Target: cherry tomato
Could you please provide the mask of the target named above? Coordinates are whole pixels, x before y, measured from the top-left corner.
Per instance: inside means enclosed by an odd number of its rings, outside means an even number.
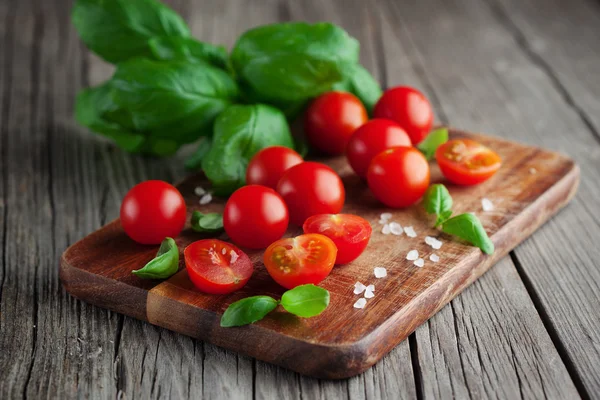
[[[322,214],[312,216],[306,220],[303,226],[303,230],[305,234],[313,233],[325,235],[333,241],[337,248],[337,255],[335,264],[346,264],[356,259],[365,249],[369,241],[372,232],[372,228],[368,221],[361,217],[349,214]]]
[[[407,132],[411,139],[413,145],[416,145],[424,139],[430,131],[433,121],[433,113],[431,105],[427,98],[419,91],[410,87],[399,86],[386,90],[375,106],[374,111],[374,117],[391,119],[398,123]]]
[[[187,270],[189,278],[196,287],[203,292],[211,294],[225,294],[230,293],[243,287],[249,280],[254,270],[253,264],[248,256],[242,251],[235,246],[229,243],[214,239],[207,239],[194,242],[185,248],[184,255]]]
[[[303,158],[296,152],[289,148],[281,146],[272,146],[263,149],[254,155],[250,162],[246,171],[246,183],[266,186],[275,189],[280,178],[286,170],[293,166],[303,162]]]
[[[347,157],[350,164],[354,171],[361,177],[366,177],[367,171],[370,163],[373,158],[382,151],[392,147],[403,146],[411,146],[411,139],[403,128],[393,121],[385,119],[373,119],[363,125],[356,130],[351,137],[347,149]]]
[[[398,147],[386,150],[379,154],[372,160],[367,173],[367,179],[368,185],[376,198],[389,207],[398,208],[410,206],[422,197],[429,185],[430,177],[429,164],[420,151],[412,147]]]
[[[128,236],[135,241],[142,244],[160,244],[165,237],[177,237],[183,228],[186,220],[186,206],[183,197],[175,187],[163,181],[155,180],[148,180],[135,186],[127,193],[122,202],[120,210],[120,218],[123,229]]]
[[[345,190],[339,175],[331,168],[323,164],[315,162],[304,162],[287,170],[279,182],[277,188],[278,193],[282,196],[289,209],[290,221],[294,224],[301,226],[307,218],[313,215],[327,213],[336,214],[342,209],[345,199]]]
[[[316,234],[305,234],[292,238],[287,238],[279,240],[270,245],[265,252],[263,259],[267,271],[276,282],[285,288],[290,289],[303,284],[317,284],[327,277],[333,268],[337,253],[337,249],[333,241],[324,235]]]
[[[358,98],[350,93],[342,92],[329,92],[322,95],[313,101],[306,112],[304,129],[308,140],[311,146],[324,153],[331,155],[338,155],[343,154],[351,135],[357,128],[365,123],[368,119],[367,111],[364,106]]]
[[[455,139],[447,142],[441,146],[436,151],[436,159],[443,174],[448,180],[456,184],[463,185],[472,185],[480,183],[488,179],[497,172],[501,165],[502,161],[498,154],[474,140],[466,139]]]
[[[289,220],[288,209],[281,196],[271,188],[258,185],[249,185],[236,190],[227,201],[223,216],[224,229],[233,242],[241,246],[253,249],[264,248],[276,240],[282,237],[287,229]]]

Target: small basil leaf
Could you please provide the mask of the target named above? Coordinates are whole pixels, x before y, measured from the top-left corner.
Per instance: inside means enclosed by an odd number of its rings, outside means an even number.
[[[152,279],[167,279],[178,271],[179,261],[179,251],[175,242],[172,238],[166,237],[161,244],[156,257],[149,262],[141,269],[132,271],[132,273],[141,278]]]
[[[254,296],[242,299],[233,303],[229,306],[221,317],[220,326],[223,327],[231,327],[251,324],[263,318],[277,307],[278,301],[268,296]]]
[[[210,150],[212,144],[212,140],[209,136],[201,139],[194,153],[189,157],[185,161],[185,168],[189,170],[197,170],[201,169],[201,165],[202,161],[207,154]]]
[[[448,130],[445,128],[440,128],[430,132],[426,138],[422,142],[417,145],[418,149],[423,153],[427,160],[429,160],[433,158],[438,147],[448,141]]]
[[[191,224],[192,229],[197,232],[217,232],[223,229],[223,218],[222,214],[216,213],[203,214],[199,211],[194,211],[192,215]]]
[[[371,116],[373,109],[383,92],[379,84],[370,73],[370,72],[360,65],[358,64],[354,66],[352,71],[347,79],[334,85],[333,90],[340,90],[350,92],[360,99]]]
[[[442,230],[446,233],[457,236],[463,239],[473,245],[480,248],[485,254],[492,254],[494,251],[494,244],[489,238],[480,221],[473,213],[466,213],[465,214],[461,214],[445,221],[442,226]]]
[[[447,212],[451,210],[453,202],[450,194],[445,186],[441,184],[432,184],[427,190],[424,196],[423,201],[423,205],[426,211],[430,214],[435,214],[439,216],[447,215]]]
[[[294,288],[285,292],[282,297],[280,303],[286,311],[301,317],[312,317],[318,315],[324,311],[329,304],[330,296],[328,291],[320,287],[310,284],[306,284]]]
[[[451,217],[452,213],[452,210],[447,210],[438,215],[436,220],[435,227],[437,227],[442,224]]]
[[[222,46],[217,46],[207,43],[201,42],[193,38],[168,36],[150,38],[148,43],[151,51],[155,58],[159,60],[183,60],[193,62],[205,62],[222,69],[226,68],[228,55],[226,49]]]
[[[88,48],[97,54],[108,62],[117,63],[136,57],[147,57],[151,56],[148,39],[155,36],[178,37],[190,37],[190,31],[183,19],[174,11],[157,0],[76,0],[72,10],[72,21],[79,35]]]

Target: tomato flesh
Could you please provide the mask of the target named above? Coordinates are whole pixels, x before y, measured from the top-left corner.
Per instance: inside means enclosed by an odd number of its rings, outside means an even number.
[[[246,170],[246,183],[249,185],[254,184],[266,186],[275,189],[280,178],[286,170],[293,166],[303,162],[303,158],[298,153],[291,149],[283,146],[271,146],[261,150],[253,156]]]
[[[270,245],[265,252],[263,259],[267,271],[276,282],[285,288],[290,289],[303,284],[318,284],[330,274],[336,259],[337,249],[333,241],[324,235],[316,234],[305,234],[292,238],[285,238],[277,241]]]
[[[303,226],[303,230],[305,234],[313,233],[325,235],[333,241],[337,249],[337,254],[335,264],[346,264],[354,260],[362,254],[368,243],[372,232],[372,228],[368,221],[361,217],[349,214],[322,214],[312,216],[306,220]]]
[[[484,182],[497,172],[502,163],[500,156],[492,150],[473,140],[469,139],[453,139],[441,146],[436,151],[436,159],[441,171],[446,178],[453,183],[460,185],[474,185]]]
[[[237,247],[229,243],[214,239],[207,239],[194,242],[184,249],[184,255],[187,271],[191,281],[197,288],[203,292],[211,294],[228,294],[241,288],[249,281],[254,269],[253,264],[247,255]]]

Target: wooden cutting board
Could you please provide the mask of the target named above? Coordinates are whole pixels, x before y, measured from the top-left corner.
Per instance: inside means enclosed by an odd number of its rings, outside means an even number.
[[[493,256],[486,256],[479,249],[465,245],[434,229],[431,220],[419,204],[404,210],[388,210],[375,200],[364,183],[353,173],[343,157],[325,161],[341,174],[347,193],[343,212],[358,214],[369,220],[373,227],[373,235],[365,253],[351,264],[334,268],[331,274],[321,285],[331,292],[331,304],[320,316],[308,319],[299,318],[278,309],[256,324],[234,328],[220,328],[220,317],[229,304],[247,296],[265,294],[278,298],[284,289],[275,284],[264,268],[261,251],[248,251],[256,267],[254,275],[243,289],[229,295],[207,295],[200,292],[189,282],[182,255],[179,273],[164,281],[141,279],[131,274],[155,256],[158,246],[140,246],[125,235],[117,219],[68,248],[61,257],[60,277],[67,291],[79,299],[305,374],[322,378],[344,378],[358,374],[371,366],[552,216],[574,196],[579,180],[579,169],[572,160],[556,153],[487,136],[451,131],[451,137],[468,137],[482,142],[502,155],[504,165],[492,179],[476,187],[448,186],[453,197],[455,213],[471,211],[478,215],[496,247]],[[188,204],[188,219],[195,208],[207,212],[223,212],[224,198],[202,207],[192,190],[198,185],[209,186],[200,175],[187,179],[178,186]],[[414,228],[418,237],[383,235],[378,221],[381,213],[387,211],[393,214],[392,220]],[[354,283],[375,284],[375,297],[368,300],[365,309],[357,309],[352,306],[361,296],[353,294]],[[176,240],[181,252],[189,243],[207,237],[190,230],[189,225]],[[424,267],[418,268],[406,259],[407,252],[416,248],[425,261]],[[434,250],[423,242],[426,235],[435,236],[444,242],[440,250]],[[481,200],[488,197],[496,208],[490,212],[482,212]],[[373,270],[377,265],[387,268],[387,278],[376,279]],[[432,162],[432,182],[444,182],[436,164]],[[302,233],[300,228],[291,227],[286,234],[292,236]],[[441,258],[436,264],[428,256],[434,252]]]

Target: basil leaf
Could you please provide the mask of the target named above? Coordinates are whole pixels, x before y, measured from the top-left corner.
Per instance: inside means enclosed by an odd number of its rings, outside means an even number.
[[[279,145],[294,148],[293,140],[285,116],[278,110],[269,106],[257,104],[253,105],[233,105],[219,115],[215,123],[212,147],[201,163],[205,174],[211,182],[216,195],[228,195],[245,184],[245,173],[249,161],[254,154],[265,147]]]
[[[159,60],[183,60],[193,62],[205,62],[222,69],[226,68],[228,55],[226,49],[222,46],[216,46],[211,44],[198,41],[194,38],[168,36],[164,37],[155,37],[150,39],[148,44],[154,57]]]
[[[440,128],[430,132],[426,138],[422,142],[417,145],[417,148],[423,153],[427,160],[429,160],[433,158],[438,147],[443,144],[447,142],[449,137],[447,128]]]
[[[310,284],[306,284],[294,288],[285,292],[282,297],[280,303],[286,311],[301,317],[312,317],[320,314],[329,306],[330,296],[328,291],[320,287]]]
[[[450,218],[453,212],[451,211],[453,210],[446,210],[437,216],[435,226],[436,228]]]
[[[179,261],[179,251],[175,242],[172,238],[166,237],[161,244],[156,257],[149,262],[141,269],[132,271],[132,273],[141,278],[150,279],[167,279],[178,271]]]
[[[307,100],[331,89],[333,84],[346,78],[358,62],[359,45],[357,40],[348,35],[341,27],[328,23],[311,24],[300,22],[290,22],[262,26],[249,30],[238,39],[231,54],[232,67],[244,88],[251,93],[253,101],[275,104],[274,102],[294,102]]]
[[[191,226],[194,231],[199,232],[217,232],[223,229],[223,218],[222,214],[216,213],[203,214],[199,211],[194,211],[192,215],[191,222]]]
[[[492,254],[494,251],[494,245],[485,231],[479,219],[473,213],[466,213],[454,217],[444,222],[441,229],[446,233],[460,237],[473,245],[480,248],[485,254]]]
[[[178,37],[190,37],[190,31],[183,19],[175,12],[165,5],[155,0],[76,0],[72,10],[72,21],[82,40],[90,50],[97,54],[108,62],[117,63],[136,57],[148,57],[152,55],[147,40],[155,36]]]
[[[268,296],[253,296],[242,299],[233,303],[229,306],[221,317],[220,326],[223,327],[229,327],[240,326],[250,324],[262,319],[270,312],[276,308],[278,304],[278,301]]]
[[[423,205],[426,211],[430,214],[435,214],[439,217],[436,223],[436,227],[439,223],[441,217],[445,220],[451,215],[451,210],[453,202],[450,194],[445,186],[441,184],[432,184],[427,190],[423,198]],[[450,214],[447,214],[449,210]]]
[[[200,141],[194,153],[189,157],[185,161],[185,168],[191,170],[197,170],[201,169],[201,163],[204,158],[210,150],[212,143],[212,139],[209,137],[203,137]]]
[[[346,91],[351,93],[358,97],[364,105],[370,115],[372,115],[373,108],[383,93],[379,84],[370,73],[370,72],[360,65],[355,65],[351,74],[347,80],[337,83],[332,89]]]

